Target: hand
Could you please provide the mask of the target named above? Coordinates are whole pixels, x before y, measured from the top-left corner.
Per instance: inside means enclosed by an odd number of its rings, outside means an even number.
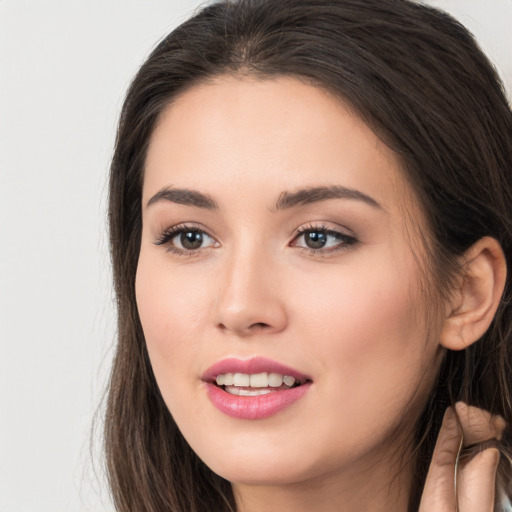
[[[495,480],[500,456],[495,440],[501,439],[506,423],[500,416],[493,416],[484,410],[458,402],[455,406],[460,422],[452,408],[447,409],[435,447],[419,509],[419,512],[494,512]],[[467,453],[463,450],[470,447]]]

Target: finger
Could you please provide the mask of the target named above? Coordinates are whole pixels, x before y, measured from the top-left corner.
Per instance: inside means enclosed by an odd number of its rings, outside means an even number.
[[[457,489],[459,512],[493,512],[495,499],[495,485],[496,473],[500,457],[499,451],[495,448],[489,448],[478,453],[466,464],[458,470],[457,481]]]
[[[448,408],[445,413],[434,451],[420,505],[419,512],[456,512],[456,499],[454,481],[456,457],[459,451],[462,438],[462,432],[454,412],[452,408]]]
[[[481,451],[476,450],[475,455],[465,456],[468,452],[462,451],[458,468],[457,483],[457,491],[459,508],[460,512],[490,512],[494,511],[496,473],[500,457],[499,451],[492,439],[501,439],[506,423],[500,416],[494,416],[484,410],[459,402],[455,406],[463,430],[464,446],[480,445]]]
[[[463,430],[464,440],[464,446],[467,446],[485,441],[493,438],[501,440],[506,424],[505,420],[501,416],[493,415],[486,411],[477,407],[468,405],[463,402],[456,402],[455,408]]]

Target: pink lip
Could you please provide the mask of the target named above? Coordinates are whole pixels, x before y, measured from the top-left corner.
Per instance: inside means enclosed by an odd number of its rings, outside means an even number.
[[[247,360],[241,360],[233,358],[223,360],[215,364],[206,371],[201,379],[205,382],[209,399],[216,408],[225,414],[234,418],[254,420],[267,418],[276,414],[298,400],[307,393],[312,383],[307,376],[296,370],[269,359],[259,357]],[[215,379],[219,374],[234,373],[254,374],[263,372],[274,373],[291,376],[297,380],[303,382],[300,386],[285,390],[273,391],[267,394],[250,397],[233,395],[226,392],[215,384]]]

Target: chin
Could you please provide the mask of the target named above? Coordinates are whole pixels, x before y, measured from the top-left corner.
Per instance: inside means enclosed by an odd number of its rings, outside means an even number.
[[[232,443],[224,444],[224,449],[217,451],[203,445],[206,450],[202,453],[198,450],[198,455],[211,470],[223,478],[234,484],[256,486],[289,486],[319,479],[328,474],[336,473],[345,467],[350,469],[356,457],[354,453],[334,453],[331,449],[328,453],[319,449],[315,444],[309,445],[301,435],[301,439],[283,439],[281,443],[269,442],[265,443],[255,440],[251,443],[237,441]],[[219,443],[217,447],[223,445]]]
[[[226,464],[209,466],[215,473],[234,484],[254,486],[286,486],[300,483],[321,476],[314,468],[299,468],[289,461],[281,462],[277,460],[253,461],[247,460],[243,463]]]

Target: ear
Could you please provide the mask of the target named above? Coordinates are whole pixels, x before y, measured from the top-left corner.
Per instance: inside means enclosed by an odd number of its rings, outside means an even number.
[[[489,327],[498,307],[504,289],[507,273],[505,256],[499,243],[496,239],[489,237],[484,237],[474,244],[463,256],[459,285],[446,308],[446,316],[443,323],[440,338],[441,345],[452,350],[463,350],[479,339]]]

